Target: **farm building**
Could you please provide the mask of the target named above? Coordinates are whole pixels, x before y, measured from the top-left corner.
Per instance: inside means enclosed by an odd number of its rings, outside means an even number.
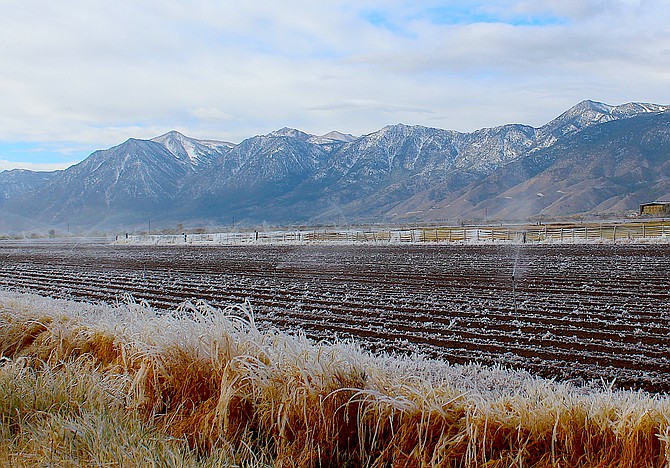
[[[657,201],[653,202],[640,204],[640,215],[659,216],[670,216],[670,201]]]

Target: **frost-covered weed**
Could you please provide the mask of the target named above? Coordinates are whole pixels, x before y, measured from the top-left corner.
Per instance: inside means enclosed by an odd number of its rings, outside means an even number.
[[[3,427],[0,461],[23,456],[26,463],[51,454],[61,461],[68,457],[82,464],[118,463],[136,466],[146,447],[169,462],[191,464],[195,453],[205,465],[213,460],[252,466],[396,466],[558,466],[641,467],[666,465],[670,458],[670,404],[665,397],[593,387],[585,388],[535,378],[528,373],[476,365],[454,366],[420,356],[371,355],[350,342],[315,343],[301,334],[290,334],[257,326],[249,303],[221,310],[202,303],[188,303],[171,312],[159,312],[131,301],[108,306],[64,301],[4,292],[0,295],[0,346],[3,362],[0,386]],[[19,373],[52,384],[42,393],[36,384],[30,392],[6,385]],[[16,439],[17,432],[33,431],[32,422],[39,421],[39,434]],[[129,412],[135,419],[125,421],[116,411]],[[119,418],[123,429],[108,427]],[[98,396],[76,396],[88,389]],[[142,442],[145,433],[155,445]],[[64,393],[57,389],[80,389]]]

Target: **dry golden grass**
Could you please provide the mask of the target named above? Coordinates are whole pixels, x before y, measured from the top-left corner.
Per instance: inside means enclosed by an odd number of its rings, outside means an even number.
[[[92,305],[5,293],[0,294],[0,418],[0,466],[232,466],[331,467],[670,467],[670,403],[666,397],[600,388],[580,388],[537,379],[523,373],[469,366],[449,366],[434,360],[367,355],[351,343],[314,343],[301,336],[257,328],[248,305],[219,311],[204,304],[187,304],[172,313],[160,314],[141,304]]]

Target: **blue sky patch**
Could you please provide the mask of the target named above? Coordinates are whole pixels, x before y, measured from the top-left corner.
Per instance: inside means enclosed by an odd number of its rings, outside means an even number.
[[[16,167],[25,166],[19,163],[42,164],[53,164],[65,167],[76,161],[80,161],[87,157],[91,152],[75,144],[69,146],[65,143],[50,144],[38,142],[0,142],[0,160],[18,163]]]
[[[398,19],[391,14],[387,12],[379,10],[370,10],[362,13],[362,17],[373,26],[385,29],[399,36],[414,36],[403,27],[407,21],[407,18],[401,19],[402,25],[398,24]]]
[[[370,10],[362,12],[362,17],[373,26],[385,29],[399,35],[410,35],[406,29],[408,23],[415,20],[425,21],[437,25],[456,25],[486,23],[508,24],[514,26],[550,26],[568,24],[569,19],[550,14],[534,15],[525,15],[494,11],[471,5],[456,4],[457,5],[422,8],[403,15],[396,14],[391,11],[379,10]]]
[[[437,7],[425,9],[421,14],[420,17],[429,21],[434,24],[442,25],[459,24],[488,23],[496,23],[507,24],[515,26],[549,26],[563,24],[568,22],[566,18],[548,15],[539,15],[535,16],[525,15],[502,15],[484,11],[476,8],[464,8],[456,6],[449,7]]]

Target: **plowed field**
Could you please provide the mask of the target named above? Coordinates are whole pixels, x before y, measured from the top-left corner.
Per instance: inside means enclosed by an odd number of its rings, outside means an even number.
[[[111,302],[129,294],[162,309],[187,300],[203,299],[215,305],[227,305],[249,299],[254,308],[257,322],[290,330],[303,330],[309,337],[324,339],[355,337],[372,350],[417,351],[456,363],[474,361],[523,368],[542,376],[578,380],[603,379],[620,387],[670,392],[670,244],[588,245],[364,245],[202,246],[116,246],[100,244],[0,243],[0,288],[34,292],[52,296]]]

